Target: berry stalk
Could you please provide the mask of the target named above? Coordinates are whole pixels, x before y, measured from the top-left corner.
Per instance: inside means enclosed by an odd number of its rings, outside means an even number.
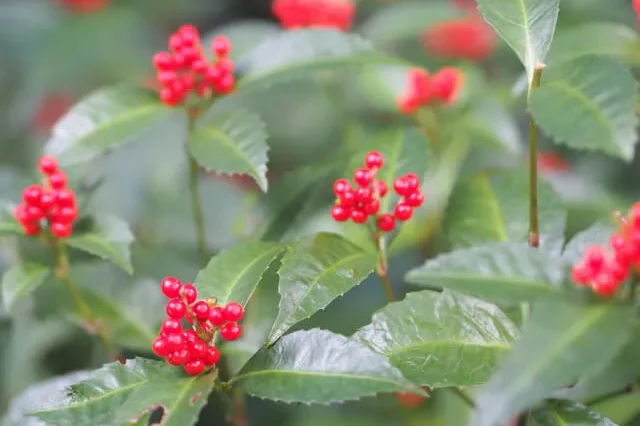
[[[537,161],[538,143],[537,126],[532,115],[530,113],[529,124],[529,236],[528,241],[530,247],[539,247],[540,241],[538,218],[538,171]],[[544,64],[538,64],[535,69],[529,89],[529,97],[533,90],[539,87],[543,70],[545,66]]]
[[[385,237],[383,233],[378,233],[380,234],[375,235],[376,243],[378,251],[378,255],[377,272],[379,276],[383,286],[387,299],[390,303],[395,301],[395,298],[391,284],[388,278],[388,263],[386,247],[386,241]]]
[[[195,227],[198,251],[204,263],[208,260],[208,255],[206,241],[206,228],[202,205],[198,183],[199,171],[199,167],[196,161],[188,151],[185,144],[186,153],[189,163],[189,184],[191,199],[193,219]],[[195,117],[191,114],[189,114],[188,132],[189,136],[193,132],[195,121]]]

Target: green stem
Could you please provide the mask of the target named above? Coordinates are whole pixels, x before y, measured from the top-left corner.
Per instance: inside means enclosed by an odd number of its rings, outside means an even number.
[[[468,406],[474,410],[476,406],[475,402],[471,396],[462,388],[456,387],[452,387],[454,388],[450,388],[455,395],[460,399]]]
[[[436,111],[430,108],[419,110],[414,116],[414,117],[418,126],[421,130],[428,144],[432,149],[436,150],[439,145],[440,135],[439,126]]]
[[[540,241],[538,218],[538,169],[537,164],[538,142],[538,135],[536,123],[532,115],[530,113],[529,126],[529,236],[528,240],[531,247],[539,247]],[[539,87],[544,66],[543,64],[539,64],[535,69],[529,88],[529,97],[531,92]]]
[[[190,153],[185,144],[185,149],[189,164],[189,182],[193,219],[196,232],[197,248],[203,262],[205,262],[209,259],[206,243],[206,229],[203,211],[198,182],[199,182],[199,165]],[[195,117],[189,114],[188,131],[189,136],[193,132],[195,123]]]
[[[391,284],[388,278],[388,262],[386,246],[386,240],[384,234],[380,233],[380,234],[374,236],[376,243],[378,251],[378,260],[376,269],[382,283],[388,302],[394,302],[395,298]]]

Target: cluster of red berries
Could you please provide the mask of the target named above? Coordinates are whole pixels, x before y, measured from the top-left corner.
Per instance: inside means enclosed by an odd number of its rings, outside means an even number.
[[[24,189],[22,195],[23,203],[18,205],[14,211],[14,216],[22,227],[25,234],[31,236],[39,235],[42,230],[42,225],[45,220],[52,236],[60,239],[69,237],[72,233],[72,225],[79,215],[76,203],[76,197],[74,191],[67,187],[67,175],[59,169],[56,159],[50,156],[42,156],[39,162],[39,170],[45,177],[45,185],[31,185]]]
[[[94,13],[99,11],[107,7],[111,0],[59,0],[64,6],[70,10],[75,13]]]
[[[581,261],[572,267],[572,278],[575,283],[581,286],[590,286],[596,294],[605,297],[611,297],[631,275],[632,271],[640,268],[640,203],[636,203],[631,209],[629,216],[625,218],[620,218],[620,227],[609,239],[609,248],[596,245],[589,247],[585,252]]]
[[[398,107],[403,114],[412,114],[421,107],[427,107],[437,102],[447,105],[453,104],[457,98],[464,81],[463,73],[459,69],[451,67],[446,67],[439,70],[436,74],[432,76],[426,70],[418,68],[413,68],[408,71],[407,78],[408,83],[407,90],[398,100]]]
[[[346,31],[351,28],[355,12],[355,3],[351,0],[274,0],[272,4],[272,11],[284,29],[294,29],[310,27],[323,28],[332,28]]]
[[[497,42],[497,38],[495,33],[479,14],[475,13],[463,18],[442,22],[431,26],[425,30],[422,36],[422,43],[426,51],[434,57],[444,60],[464,60],[472,62],[481,62],[487,60],[494,52]]]
[[[235,85],[235,79],[233,75],[234,64],[228,57],[231,50],[230,40],[223,36],[216,37],[212,42],[211,49],[216,57],[214,63],[210,64],[202,50],[199,31],[192,25],[183,25],[169,39],[169,47],[172,52],[160,52],[154,55],[153,64],[157,71],[157,80],[162,87],[160,97],[163,103],[169,106],[176,106],[187,100],[188,96],[192,93],[201,98],[205,98],[215,94],[226,94],[232,91]]]
[[[383,181],[374,178],[384,163],[383,155],[376,151],[371,151],[365,157],[365,168],[358,168],[354,174],[354,181],[357,187],[353,187],[349,181],[345,179],[336,180],[333,187],[333,191],[337,198],[336,204],[331,208],[331,217],[340,223],[350,219],[356,223],[365,223],[371,215],[375,217],[378,229],[384,232],[392,232],[395,227],[395,220],[404,221],[409,220],[413,213],[413,209],[421,206],[424,201],[424,196],[421,192],[419,178],[414,174],[410,173],[396,179],[393,186],[395,192],[402,197],[395,207],[393,214],[387,213],[379,214],[380,206],[380,200],[388,194],[388,185]]]
[[[640,0],[633,0],[632,2],[633,8],[637,15],[640,20]]]
[[[230,302],[224,306],[217,306],[215,298],[211,298],[207,300],[197,300],[198,295],[195,287],[189,283],[184,284],[175,277],[165,277],[161,283],[162,294],[171,299],[167,304],[166,309],[167,318],[163,321],[158,337],[153,341],[152,348],[155,354],[166,359],[169,364],[176,366],[182,366],[186,373],[193,376],[200,374],[208,367],[212,367],[220,360],[220,352],[212,343],[215,332],[219,331],[221,337],[227,341],[234,341],[241,337],[242,333],[241,326],[237,323],[244,317],[244,309],[240,303]],[[187,328],[183,329],[183,318],[191,325]]]

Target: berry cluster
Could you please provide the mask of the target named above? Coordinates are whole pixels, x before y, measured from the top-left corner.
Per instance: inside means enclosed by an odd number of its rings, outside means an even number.
[[[465,78],[459,69],[451,67],[446,67],[441,69],[433,76],[423,69],[415,68],[409,70],[407,76],[408,84],[407,91],[398,98],[398,106],[401,112],[408,115],[412,114],[422,107],[427,107],[436,102],[442,103],[446,105],[450,105],[454,103],[462,86]]]
[[[378,151],[371,151],[365,157],[365,168],[358,168],[354,174],[354,181],[357,187],[353,187],[349,181],[345,179],[336,180],[333,187],[333,191],[337,198],[336,204],[331,208],[331,217],[340,223],[350,219],[356,223],[365,223],[371,215],[375,217],[378,229],[384,232],[392,232],[395,227],[395,220],[404,221],[409,220],[413,213],[413,209],[422,205],[424,201],[424,196],[420,191],[420,184],[419,179],[416,175],[411,173],[396,179],[393,185],[394,191],[402,197],[395,207],[394,214],[387,213],[379,214],[380,206],[380,200],[388,194],[388,185],[383,181],[375,179],[377,173],[383,165],[384,161],[383,157]]]
[[[275,0],[272,4],[272,11],[284,29],[294,29],[310,27],[323,28],[332,28],[346,31],[351,28],[355,12],[355,3],[351,0]]]
[[[171,299],[166,306],[166,313],[168,318],[163,321],[158,337],[153,341],[152,348],[155,354],[166,359],[169,364],[176,366],[182,366],[186,373],[193,376],[200,374],[208,367],[212,367],[220,360],[220,352],[212,343],[214,335],[218,330],[223,339],[229,341],[237,340],[242,334],[242,329],[238,322],[244,317],[244,308],[239,303],[229,302],[224,307],[216,305],[215,298],[204,300],[197,300],[198,295],[195,287],[188,283],[183,284],[176,277],[165,277],[161,283],[162,294]],[[191,325],[183,330],[183,318]]]
[[[632,4],[633,6],[633,8],[636,13],[638,17],[639,20],[640,18],[640,0],[633,0]]]
[[[70,10],[75,13],[94,13],[99,11],[107,7],[111,0],[59,0],[64,6]]]
[[[153,64],[157,71],[157,80],[162,87],[160,94],[162,102],[169,106],[176,106],[187,100],[190,94],[194,94],[200,98],[206,98],[214,94],[226,94],[232,91],[235,85],[235,80],[233,74],[233,62],[227,57],[231,50],[231,45],[228,39],[223,36],[216,37],[212,43],[211,48],[216,58],[211,65],[203,53],[198,30],[193,25],[182,25],[178,31],[170,36],[169,41],[170,52],[160,52],[154,55]]]
[[[422,35],[422,43],[427,52],[436,58],[446,60],[458,59],[473,62],[481,62],[487,60],[493,53],[496,47],[497,39],[495,34],[491,27],[487,25],[481,16],[474,14],[466,17],[439,23],[429,27]]]
[[[611,297],[640,265],[640,203],[636,203],[632,208],[628,217],[620,219],[620,228],[610,237],[609,248],[596,245],[589,247],[585,252],[582,259],[572,269],[572,279],[579,286],[590,286],[595,293],[604,297]]]
[[[39,165],[40,172],[45,176],[45,185],[31,185],[24,189],[22,195],[23,203],[18,205],[13,212],[15,217],[22,227],[25,234],[31,236],[39,235],[42,230],[42,224],[46,221],[52,236],[60,239],[69,237],[72,233],[72,226],[78,215],[78,210],[76,204],[76,197],[74,191],[67,187],[67,175],[59,169],[56,159],[50,156],[42,156]]]

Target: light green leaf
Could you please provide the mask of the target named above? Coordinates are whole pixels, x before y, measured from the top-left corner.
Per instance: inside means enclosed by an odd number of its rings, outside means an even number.
[[[34,291],[43,284],[50,271],[46,266],[34,263],[19,263],[12,266],[4,275],[2,279],[2,300],[5,310],[9,311],[13,308],[14,304]]]
[[[530,100],[530,109],[539,127],[557,142],[576,149],[598,151],[630,161],[633,157],[637,140],[636,128],[638,121],[635,111],[637,103],[637,85],[629,69],[611,58],[599,57],[586,57],[549,68],[543,75],[541,87],[532,92]]]
[[[408,272],[406,278],[407,282],[423,286],[437,286],[462,292],[494,302],[511,304],[543,298],[553,298],[559,296],[565,273],[565,266],[561,260],[543,251],[529,247],[523,243],[492,243],[467,249],[463,249],[441,255],[433,259],[427,260],[425,264]]]
[[[422,394],[422,391],[402,377],[401,373],[389,363],[385,357],[374,352],[363,345],[346,337],[323,330],[314,329],[306,331],[299,331],[284,337],[272,347],[263,349],[255,355],[232,382],[242,384],[246,392],[257,397],[286,402],[327,403],[351,400],[384,392],[410,391]]]
[[[172,110],[166,107],[160,102],[158,93],[148,89],[124,86],[116,86],[97,90],[90,94],[73,107],[70,111],[57,122],[53,129],[52,137],[45,147],[45,152],[56,156],[63,165],[72,164],[88,160],[104,152],[122,145],[134,139],[152,126],[155,122],[168,117]]]
[[[566,246],[562,255],[567,264],[572,265],[580,261],[588,247],[595,245],[608,246],[611,235],[615,232],[615,228],[608,223],[597,223],[589,228],[579,233],[574,237],[569,242]]]
[[[445,291],[439,294],[428,290],[408,294],[405,300],[387,305],[373,316],[372,323],[359,330],[353,338],[382,354],[412,382],[432,388],[458,386],[474,386],[487,382],[498,362],[507,352],[518,335],[517,327],[496,306],[474,298]]]
[[[13,205],[7,202],[0,202],[0,236],[5,235],[19,234],[23,234],[22,228],[19,224],[15,219],[13,215]]]
[[[627,393],[616,396],[594,404],[590,407],[595,411],[608,418],[613,422],[623,425],[626,425],[637,417],[640,413],[640,393],[636,392],[631,393]]]
[[[469,247],[493,241],[510,242],[527,241],[529,229],[528,210],[528,178],[525,173],[508,171],[490,175],[480,174],[459,183],[454,190],[443,222],[443,233],[453,248]],[[548,183],[539,182],[538,196],[539,202],[539,227],[541,247],[549,252],[559,254],[563,246],[566,217],[562,201]]]
[[[73,236],[63,241],[68,245],[76,249],[84,251],[109,261],[119,266],[130,274],[133,274],[133,267],[131,263],[131,255],[129,246],[133,242],[134,237],[126,223],[115,217],[111,216],[102,216],[95,219],[94,227],[87,232]]]
[[[211,259],[205,268],[199,272],[194,283],[201,297],[216,297],[218,304],[223,305],[231,301],[237,302],[245,306],[261,280],[264,272],[278,255],[286,247],[282,244],[256,241],[242,243],[221,252]]]
[[[576,305],[559,300],[535,304],[530,317],[523,330],[523,334],[492,379],[477,397],[477,407],[472,426],[500,426],[509,421],[515,414],[536,404],[558,389],[573,384],[582,375],[590,371],[597,370],[611,361],[629,338],[632,328],[633,311],[631,307],[607,303],[592,305]]]
[[[531,82],[535,68],[544,61],[554,35],[559,9],[559,0],[478,0],[478,9],[485,19],[497,32],[514,51],[524,66]]]
[[[263,191],[267,191],[267,181],[266,176],[268,147],[266,143],[267,135],[264,123],[259,116],[251,112],[239,110],[228,112],[218,112],[216,108],[202,121],[198,122],[195,130],[188,139],[188,147],[192,156],[201,166],[214,171],[229,174],[247,174],[253,177]]]
[[[582,57],[594,55],[601,56],[612,56],[620,60],[638,64],[638,58],[634,58],[633,51],[639,40],[638,35],[634,29],[622,24],[610,22],[590,22],[565,29],[559,28],[548,55],[548,63],[553,66]]]
[[[288,251],[284,256],[278,274],[280,278],[279,291],[281,297],[279,313],[269,337],[270,345],[279,338],[293,325],[311,316],[318,311],[327,307],[333,300],[359,284],[371,274],[376,264],[376,253],[365,251],[337,234],[320,233],[311,237],[305,238],[290,246]]]
[[[618,426],[613,422],[597,412],[583,405],[570,401],[554,401],[547,404],[549,406],[533,413],[529,422],[530,426]]]
[[[167,426],[178,426],[193,425],[197,421],[200,411],[206,404],[209,393],[213,390],[215,374],[211,373],[195,377],[189,377],[179,369],[164,362],[136,358],[123,365],[117,362],[108,364],[92,373],[90,378],[71,386],[68,391],[68,397],[61,405],[36,412],[32,414],[49,425],[64,425],[89,426],[93,425],[114,426],[121,426],[135,422],[148,411],[160,407],[165,411],[161,424]]]

